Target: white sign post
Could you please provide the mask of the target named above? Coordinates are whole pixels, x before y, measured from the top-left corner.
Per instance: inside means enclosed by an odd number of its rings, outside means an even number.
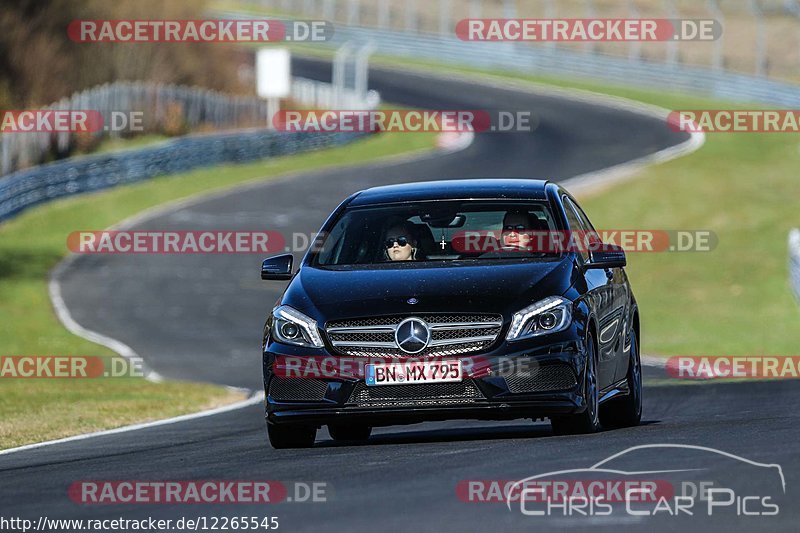
[[[256,56],[256,72],[257,92],[258,96],[267,99],[268,111],[268,128],[274,128],[273,119],[280,108],[280,99],[290,96],[291,88],[291,82],[290,53],[288,49],[282,48],[265,48],[258,50]]]

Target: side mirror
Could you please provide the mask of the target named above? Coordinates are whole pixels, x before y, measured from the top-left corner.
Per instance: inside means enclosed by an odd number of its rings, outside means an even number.
[[[602,269],[621,268],[626,266],[627,262],[625,251],[622,247],[612,244],[603,244],[599,249],[591,253],[591,260],[586,266],[586,268],[593,269]]]
[[[293,257],[292,254],[285,254],[265,259],[262,263],[261,272],[261,280],[290,280],[292,276]]]

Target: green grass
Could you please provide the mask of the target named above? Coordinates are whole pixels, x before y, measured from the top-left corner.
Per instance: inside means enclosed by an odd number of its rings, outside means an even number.
[[[721,134],[707,134],[705,146],[695,153],[661,165],[648,167],[627,183],[580,198],[597,228],[621,229],[712,230],[720,240],[716,249],[706,253],[630,253],[628,272],[642,312],[644,352],[655,355],[796,355],[800,347],[800,312],[789,284],[787,241],[789,229],[800,226],[799,196],[800,152],[796,134]],[[648,103],[668,109],[694,109],[767,108],[771,106],[729,102],[708,97],[648,90],[592,81],[525,75],[515,71],[487,70],[442,64],[432,61],[374,55],[371,64],[433,72],[457,74],[586,90]],[[326,58],[331,56],[331,50],[316,45],[291,45],[296,52]]]
[[[66,238],[71,231],[105,228],[145,209],[165,202],[258,179],[270,179],[284,174],[377,159],[432,148],[435,134],[382,134],[341,147],[240,165],[227,165],[159,178],[102,192],[64,199],[32,209],[0,225],[0,355],[88,355],[111,356],[110,350],[73,335],[63,328],[52,310],[47,289],[48,272],[67,254]],[[189,412],[240,398],[223,387],[177,382],[151,383],[142,379],[122,378],[89,380],[49,379],[6,379],[0,381],[0,448]]]
[[[791,227],[800,225],[797,203],[800,156],[796,137],[786,134],[710,134],[704,147],[694,154],[644,171],[639,179],[582,201],[598,227],[628,228],[707,229],[716,232],[720,243],[714,251],[702,253],[629,254],[629,274],[643,313],[643,348],[646,353],[668,354],[771,355],[796,355],[800,346],[800,314],[788,281],[787,235]]]
[[[597,228],[620,229],[712,230],[720,240],[713,252],[631,253],[627,270],[642,312],[643,353],[658,355],[796,355],[800,347],[800,312],[789,284],[787,240],[790,228],[800,226],[800,179],[800,151],[796,134],[707,134],[705,146],[693,154],[642,170],[631,181],[580,199]],[[528,76],[512,72],[491,72],[395,58],[391,64],[443,73],[450,72],[576,88],[632,99],[670,109],[769,108],[681,94],[671,94],[591,82]]]
[[[222,387],[203,384],[175,382],[152,383],[140,378],[117,378],[82,380],[58,379],[6,379],[0,383],[0,449],[2,449],[141,422],[162,419],[228,404],[246,397],[243,393],[230,391]]]
[[[146,134],[138,135],[128,138],[122,138],[118,137],[114,138],[109,137],[101,141],[97,148],[90,153],[93,154],[101,154],[125,150],[137,149],[146,147],[161,143],[169,140],[172,138],[165,135],[152,133],[154,134]]]

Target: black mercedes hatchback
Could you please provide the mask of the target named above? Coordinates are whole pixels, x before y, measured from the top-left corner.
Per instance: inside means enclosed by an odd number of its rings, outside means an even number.
[[[313,446],[319,426],[327,425],[334,440],[361,441],[368,439],[373,427],[451,419],[509,420],[519,418],[550,419],[555,434],[593,433],[601,428],[637,425],[641,417],[640,321],[638,308],[625,272],[626,253],[615,245],[602,243],[587,216],[568,192],[553,182],[523,179],[480,179],[425,182],[372,188],[349,196],[330,216],[295,272],[291,254],[269,258],[262,263],[261,279],[291,281],[267,319],[263,336],[263,364],[268,435],[273,448]]]

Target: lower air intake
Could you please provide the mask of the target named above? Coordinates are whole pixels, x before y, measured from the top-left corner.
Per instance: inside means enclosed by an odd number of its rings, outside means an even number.
[[[395,385],[368,387],[363,382],[357,384],[350,398],[349,403],[354,403],[364,407],[427,406],[446,405],[472,403],[486,398],[475,385],[471,379],[463,382],[431,384]]]
[[[570,389],[577,385],[577,381],[574,373],[571,367],[565,364],[556,364],[532,368],[528,371],[515,374],[505,377],[506,384],[510,392],[515,393],[561,391]]]
[[[327,383],[321,380],[309,379],[289,379],[273,378],[269,387],[269,394],[272,399],[282,401],[319,401],[323,399],[327,391]]]

